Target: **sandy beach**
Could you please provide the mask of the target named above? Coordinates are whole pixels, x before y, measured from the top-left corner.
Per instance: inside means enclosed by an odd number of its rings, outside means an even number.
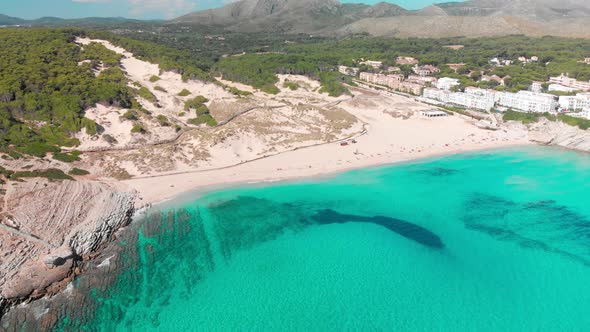
[[[348,145],[342,146],[341,141],[300,148],[236,165],[207,170],[198,170],[133,178],[122,182],[139,192],[140,204],[153,204],[166,200],[183,193],[207,187],[268,181],[277,181],[332,174],[353,169],[407,161],[447,154],[530,144],[525,131],[513,130],[503,130],[493,131],[480,129],[466,119],[458,116],[450,116],[439,118],[426,118],[420,115],[418,110],[429,108],[402,96],[388,97],[363,95],[359,89],[356,97],[339,105],[364,123],[365,131],[345,141]],[[370,101],[375,98],[389,102],[397,109],[405,106],[408,111],[405,115],[395,114],[376,103]]]

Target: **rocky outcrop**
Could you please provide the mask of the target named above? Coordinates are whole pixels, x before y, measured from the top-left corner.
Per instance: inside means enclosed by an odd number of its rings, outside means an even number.
[[[557,146],[580,151],[590,152],[590,131],[582,129],[559,122],[554,122],[546,120],[542,120],[539,122],[529,126],[529,136],[530,140],[536,143]]]
[[[33,179],[26,182],[10,183],[6,186],[5,204],[3,220],[0,224],[0,297],[0,303],[16,302],[29,298],[36,298],[52,292],[51,285],[65,279],[72,274],[77,261],[97,250],[103,244],[111,240],[116,231],[129,223],[134,211],[135,194],[116,190],[108,184],[95,181],[73,181],[53,182],[43,179]]]

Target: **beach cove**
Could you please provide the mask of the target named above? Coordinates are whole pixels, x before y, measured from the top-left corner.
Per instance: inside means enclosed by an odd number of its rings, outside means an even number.
[[[95,330],[222,330],[247,328],[251,330],[378,330],[383,329],[414,330],[561,330],[580,331],[590,323],[584,312],[590,300],[587,293],[579,291],[590,281],[588,246],[590,211],[585,203],[590,163],[588,155],[547,147],[519,147],[431,158],[397,165],[351,171],[330,178],[230,188],[217,191],[187,194],[153,207],[120,234],[115,244],[118,255],[106,249],[65,293],[56,296],[58,301],[29,304],[52,313],[51,303],[62,305],[53,318],[62,330]],[[107,284],[96,281],[106,275],[112,276]]]

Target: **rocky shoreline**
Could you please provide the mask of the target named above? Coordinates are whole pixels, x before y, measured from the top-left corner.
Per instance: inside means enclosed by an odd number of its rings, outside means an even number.
[[[129,224],[135,211],[136,193],[120,191],[109,184],[96,181],[74,181],[52,182],[40,179],[8,186],[4,199],[9,208],[1,229],[3,241],[0,245],[2,260],[0,264],[0,318],[4,329],[14,325],[5,318],[11,307],[45,297],[50,297],[64,289],[82,271],[81,266],[99,253],[101,247],[113,240],[116,231]]]

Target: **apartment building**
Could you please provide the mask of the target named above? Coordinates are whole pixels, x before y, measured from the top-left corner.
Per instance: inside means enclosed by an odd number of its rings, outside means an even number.
[[[345,75],[351,76],[355,76],[358,74],[359,70],[359,68],[355,67],[339,66],[338,69],[339,72]]]
[[[489,110],[495,106],[495,91],[482,89],[473,87],[465,88],[465,92],[452,92],[445,90],[430,88],[424,89],[422,97],[426,98],[470,109],[475,109],[485,111]]]
[[[555,96],[550,94],[538,93],[527,91],[519,91],[519,93],[503,92],[498,93],[496,98],[499,105],[519,111],[544,113],[545,112],[554,112],[558,106],[558,103]]]
[[[436,87],[441,90],[450,91],[453,87],[461,85],[458,79],[445,77],[444,77],[440,78],[436,84]]]
[[[569,78],[567,74],[561,74],[560,76],[556,77],[551,77],[550,79],[550,83],[558,84],[564,86],[574,88],[578,90],[585,91],[590,91],[590,82],[580,81],[577,80],[572,78]]]
[[[414,66],[412,69],[414,73],[420,76],[429,76],[437,73],[440,72],[440,68],[439,70],[436,66],[430,65],[427,65],[423,66]]]
[[[560,107],[566,110],[571,111],[586,111],[586,110],[590,111],[590,93],[580,93],[575,96],[559,96],[559,103]]]

